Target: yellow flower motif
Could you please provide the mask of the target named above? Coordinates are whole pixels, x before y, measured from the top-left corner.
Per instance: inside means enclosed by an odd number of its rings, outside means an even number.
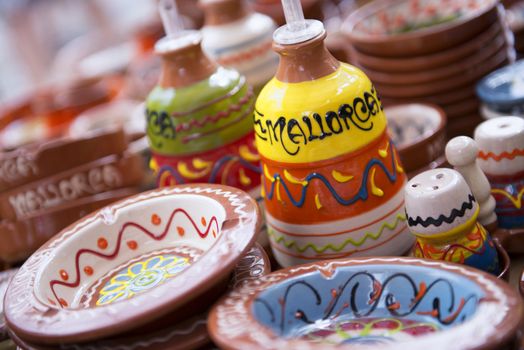
[[[119,301],[128,299],[138,294],[153,288],[163,283],[176,275],[190,265],[190,258],[173,255],[158,255],[143,261],[136,262],[129,266],[124,268],[114,275],[104,286],[100,291],[96,305],[99,306],[110,304]]]

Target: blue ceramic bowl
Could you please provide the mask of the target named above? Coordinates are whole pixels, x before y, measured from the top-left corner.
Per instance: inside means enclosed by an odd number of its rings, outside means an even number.
[[[520,60],[513,64],[499,69],[485,77],[478,83],[476,88],[478,97],[492,110],[501,113],[517,114],[518,115],[524,114],[524,60]]]
[[[518,295],[505,284],[486,274],[466,267],[447,263],[409,258],[370,258],[320,262],[278,271],[231,294],[214,309],[210,317],[212,336],[217,343],[231,349],[319,348],[356,349],[425,349],[481,349],[485,348],[503,349],[514,340],[522,314],[522,303]],[[232,332],[236,318],[245,331]],[[238,347],[230,344],[243,344]]]

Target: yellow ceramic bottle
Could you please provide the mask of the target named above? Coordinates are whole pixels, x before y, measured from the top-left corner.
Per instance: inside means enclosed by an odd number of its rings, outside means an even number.
[[[262,194],[265,200],[269,237],[274,254],[280,265],[289,266],[308,261],[349,256],[398,255],[408,252],[413,242],[405,222],[403,190],[406,178],[396,151],[387,134],[386,120],[380,100],[372,83],[359,69],[337,61],[324,47],[325,31],[320,21],[288,18],[288,24],[275,31],[273,48],[281,56],[277,74],[261,91],[255,106],[254,123],[257,146],[262,159]]]

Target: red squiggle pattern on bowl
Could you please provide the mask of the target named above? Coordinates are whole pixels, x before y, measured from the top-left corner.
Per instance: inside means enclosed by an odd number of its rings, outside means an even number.
[[[74,281],[69,283],[58,280],[50,280],[50,287],[52,292],[60,307],[64,307],[63,299],[58,297],[55,290],[55,285],[61,285],[66,287],[75,288],[79,286],[81,277],[80,276],[80,257],[85,254],[89,254],[97,256],[104,259],[111,260],[115,258],[120,251],[123,236],[128,227],[134,227],[154,240],[159,241],[166,237],[176,214],[180,213],[184,215],[190,222],[199,236],[206,239],[214,223],[215,229],[214,233],[219,231],[219,227],[217,218],[214,215],[209,222],[205,231],[200,231],[192,217],[182,208],[176,208],[171,214],[168,220],[165,228],[161,234],[157,236],[153,233],[138,223],[132,222],[126,222],[119,231],[115,249],[112,253],[106,254],[89,249],[83,248],[76,252],[75,259],[75,277]]]

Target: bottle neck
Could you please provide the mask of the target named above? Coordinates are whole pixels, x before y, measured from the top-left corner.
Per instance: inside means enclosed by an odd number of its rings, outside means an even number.
[[[164,88],[180,88],[192,85],[211,76],[217,70],[217,65],[206,56],[201,47],[200,41],[198,42],[166,53],[162,53],[162,70],[160,78],[159,85]]]
[[[246,17],[249,13],[243,0],[201,0],[199,5],[203,8],[205,16],[205,26],[215,26],[222,25],[234,22]]]
[[[327,49],[324,42],[326,34],[324,33],[316,37],[302,43],[287,45],[273,43],[273,48],[280,56],[280,62],[275,76],[280,81],[290,83],[296,83],[315,80],[333,73],[340,67],[340,63]]]

